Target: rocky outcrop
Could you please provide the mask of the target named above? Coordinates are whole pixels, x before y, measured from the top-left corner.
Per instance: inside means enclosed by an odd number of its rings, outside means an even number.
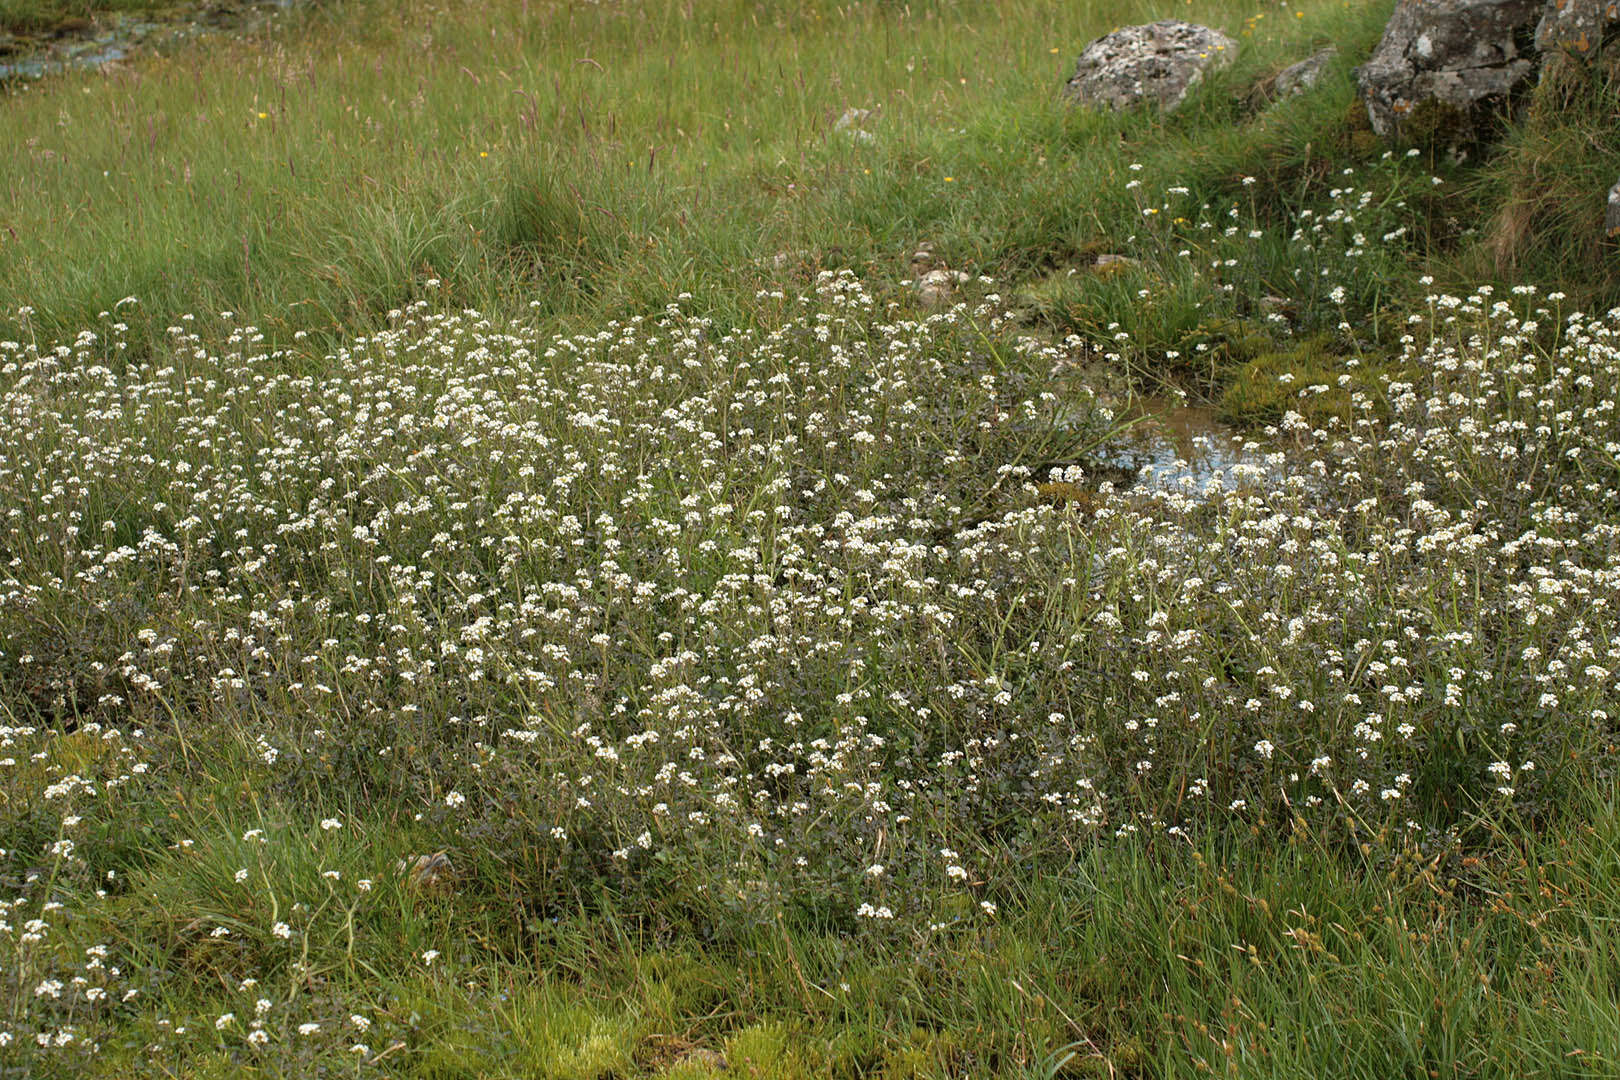
[[[1237,43],[1219,31],[1199,25],[1173,20],[1163,20],[1149,24],[1126,27],[1092,41],[1081,53],[1074,76],[1069,79],[1064,93],[1073,102],[1119,110],[1150,103],[1169,111],[1178,106],[1207,70],[1230,62],[1237,49]]]
[[[1358,83],[1374,131],[1383,136],[1400,136],[1416,117],[1423,126],[1443,125],[1451,134],[1447,141],[1466,142],[1480,134],[1482,122],[1509,102],[1513,94],[1530,80],[1538,67],[1532,50],[1535,27],[1543,9],[1543,0],[1400,0],[1372,57],[1358,71]]]
[[[1558,51],[1581,56],[1589,55],[1599,49],[1606,35],[1620,26],[1620,0],[1548,0],[1535,30],[1535,47],[1542,51]]]
[[[1620,0],[1399,0],[1374,55],[1357,72],[1358,85],[1373,130],[1379,135],[1463,148],[1491,134],[1483,123],[1508,105],[1537,75],[1545,79],[1563,63],[1582,64],[1613,44],[1620,31]],[[1609,193],[1603,231],[1610,239],[1620,237],[1620,187],[1618,183]]]

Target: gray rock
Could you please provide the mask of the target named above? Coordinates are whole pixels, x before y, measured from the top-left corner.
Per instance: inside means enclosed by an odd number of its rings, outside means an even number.
[[[781,271],[807,263],[812,258],[812,252],[800,249],[776,252],[769,258],[769,264],[772,270]]]
[[[1548,0],[1535,32],[1536,49],[1543,51],[1561,51],[1582,56],[1590,55],[1600,47],[1606,34],[1620,23],[1620,0]]]
[[[1537,64],[1526,48],[1544,0],[1400,0],[1372,57],[1358,71],[1358,84],[1373,130],[1381,136],[1398,136],[1413,111],[1427,105],[1439,106],[1456,124],[1453,141],[1460,142],[1475,138],[1480,123],[1533,75]]]
[[[847,109],[834,124],[834,130],[845,133],[850,138],[863,142],[872,142],[876,137],[863,126],[874,116],[871,110],[851,107]]]
[[[1168,111],[1178,106],[1207,70],[1229,63],[1237,50],[1237,42],[1215,29],[1179,21],[1163,20],[1149,24],[1126,27],[1092,41],[1081,53],[1074,76],[1068,80],[1064,94],[1074,102],[1118,110],[1153,102]]]
[[[935,257],[932,244],[927,241],[919,242],[916,250],[911,257],[911,269],[914,277],[919,278],[933,267]]]
[[[972,279],[966,272],[937,269],[923,274],[915,283],[914,287],[920,300],[924,303],[933,306],[939,306],[948,302],[958,286]]]
[[[1110,274],[1141,266],[1140,260],[1124,255],[1112,253],[1104,253],[1096,256],[1093,266],[1096,271],[1106,274]]]
[[[438,894],[452,891],[454,870],[446,851],[417,856],[413,859],[401,858],[396,867],[407,890],[427,894]]]
[[[1605,220],[1605,235],[1610,238],[1620,237],[1620,180],[1609,190]]]
[[[680,1056],[677,1060],[677,1064],[691,1064],[710,1071],[718,1071],[727,1069],[727,1061],[723,1054],[708,1048],[695,1047]]]
[[[1276,76],[1272,88],[1274,96],[1280,98],[1301,94],[1315,86],[1327,66],[1337,55],[1336,47],[1331,46],[1285,69]]]

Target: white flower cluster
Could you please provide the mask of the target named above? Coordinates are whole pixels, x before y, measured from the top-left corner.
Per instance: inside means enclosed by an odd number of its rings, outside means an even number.
[[[565,339],[414,304],[385,331],[338,349],[318,376],[244,326],[217,343],[177,326],[166,354],[113,367],[97,334],[55,349],[0,342],[0,524],[8,557],[0,584],[6,700],[38,703],[37,723],[0,730],[9,805],[46,806],[59,828],[14,864],[80,867],[95,856],[86,823],[103,820],[153,759],[182,763],[198,739],[228,738],[266,778],[324,793],[363,777],[368,791],[410,801],[424,823],[533,857],[531,888],[564,892],[608,874],[623,897],[677,895],[715,920],[797,904],[867,933],[936,932],[995,914],[995,884],[1114,836],[1306,817],[1336,828],[1432,829],[1494,800],[1528,800],[1609,746],[1620,650],[1609,631],[1620,596],[1616,319],[1511,310],[1488,294],[1431,298],[1392,377],[1328,417],[1289,413],[1255,466],[1200,485],[1083,489],[1085,454],[1108,429],[1064,350],[990,332],[997,311],[963,305],[916,322],[884,310],[851,274],[779,303],[773,328],[732,330],[674,308]],[[29,982],[30,1038],[60,1039],[47,1007],[115,992],[99,975],[78,986],[55,961]],[[0,963],[51,944],[43,887],[0,908]],[[263,947],[297,951],[311,911],[292,909],[259,929],[224,927],[217,948],[251,932]],[[364,826],[363,807],[313,813],[307,844],[346,845]],[[224,888],[246,889],[266,831],[236,828]],[[36,631],[63,610],[101,630],[72,654]],[[339,1017],[286,1022],[312,1037],[341,1028]],[[48,720],[71,697],[81,720],[70,735]],[[338,897],[344,875],[330,869],[317,884]],[[366,877],[338,905],[369,903]]]

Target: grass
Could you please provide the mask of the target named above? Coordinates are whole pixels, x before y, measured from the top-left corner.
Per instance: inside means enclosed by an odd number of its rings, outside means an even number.
[[[12,102],[4,136],[28,149],[1,174],[11,205],[0,232],[0,307],[35,306],[48,333],[67,333],[130,293],[143,299],[136,323],[158,333],[174,313],[233,310],[282,342],[299,329],[326,334],[362,325],[422,295],[489,310],[539,297],[547,314],[585,324],[609,312],[653,310],[681,290],[727,306],[786,272],[859,266],[899,279],[916,244],[931,242],[944,263],[1019,281],[1082,265],[1088,253],[1132,246],[1141,207],[1124,185],[1133,162],[1146,191],[1182,184],[1195,202],[1239,197],[1279,232],[1349,164],[1372,162],[1381,150],[1355,118],[1349,58],[1369,51],[1383,24],[1376,6],[1315,3],[1306,19],[1238,4],[1211,7],[1205,17],[1238,33],[1246,51],[1190,105],[1164,120],[1093,115],[1063,107],[1053,93],[1076,42],[1107,22],[1149,17],[1148,7],[1064,11],[1026,2],[1003,7],[993,27],[961,6],[890,7],[714,8],[701,20],[674,6],[630,14],[611,5],[564,13],[539,4],[443,21],[408,5],[345,21],[320,8],[271,44],[221,45],[84,85],[83,101]],[[1207,312],[1184,289],[1152,315],[1137,314],[1132,293],[1096,285],[1052,314],[1058,329],[1095,329],[1130,318],[1171,344],[1186,344]],[[1443,279],[1476,280],[1455,235],[1479,215],[1462,209],[1418,190],[1412,251]],[[1315,95],[1255,113],[1247,85],[1328,41],[1346,46]],[[1277,245],[1247,266],[1255,288],[1290,295],[1293,269]],[[1550,252],[1569,278],[1607,303],[1613,288],[1600,258],[1575,263]],[[877,107],[871,144],[845,137],[832,123],[849,107]],[[409,68],[353,60],[409,47],[419,60]],[[1585,152],[1593,176],[1614,164],[1608,154]]]
[[[1241,175],[1254,172],[1284,205],[1324,192],[1348,139],[1349,62],[1333,70],[1322,102],[1286,104],[1252,125],[1230,123],[1241,109],[1213,91],[1166,121],[1095,116],[1061,106],[1054,93],[1076,43],[1107,22],[1148,16],[1148,6],[1069,9],[1055,20],[1045,4],[1005,5],[993,26],[957,5],[710,9],[701,20],[674,6],[630,13],[610,5],[563,13],[538,4],[443,21],[408,6],[342,22],[314,14],[307,30],[262,47],[252,42],[149,65],[114,82],[92,80],[51,135],[36,117],[46,106],[17,100],[4,135],[32,146],[3,176],[10,204],[0,249],[0,308],[31,304],[49,333],[68,332],[130,293],[143,300],[136,324],[160,331],[173,313],[233,310],[282,342],[296,332],[374,325],[379,314],[424,296],[493,311],[539,298],[547,314],[585,324],[610,312],[654,310],[681,290],[731,307],[785,272],[857,266],[904,278],[911,250],[925,240],[951,265],[1016,279],[1075,265],[1087,251],[1124,246],[1140,221],[1125,166],[1140,159],[1148,188],[1185,183],[1199,202],[1232,194]],[[1376,12],[1318,3],[1307,21],[1231,5],[1206,14],[1246,36],[1244,55],[1220,85],[1236,87],[1329,40],[1371,44],[1380,28]],[[847,107],[878,107],[873,143],[858,143],[833,129]],[[1082,321],[1128,316],[1131,306],[1103,294]],[[410,68],[354,60],[409,47],[418,57]],[[1260,264],[1250,271],[1285,290],[1292,267]],[[1185,335],[1185,316],[1162,332]]]
[[[1560,67],[1495,152],[1475,161],[1375,141],[1355,107],[1351,72],[1380,34],[1388,4],[919,3],[383,4],[316,5],[259,38],[207,41],[105,73],[60,76],[1,104],[0,344],[0,1075],[550,1077],[1612,1077],[1620,1038],[1620,792],[1615,791],[1616,407],[1614,247],[1596,240],[1613,154],[1614,71]],[[1172,114],[1094,115],[1055,96],[1085,40],[1173,9],[1237,36],[1243,51]],[[1110,456],[1145,390],[1206,400],[1249,442],[1214,484],[1130,482]],[[1265,106],[1250,88],[1330,41],[1340,53],[1310,94]],[[944,306],[920,301],[908,280],[930,265],[972,273]]]

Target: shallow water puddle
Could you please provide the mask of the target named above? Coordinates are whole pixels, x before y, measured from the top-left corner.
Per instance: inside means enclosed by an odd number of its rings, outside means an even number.
[[[1261,475],[1270,469],[1265,459],[1267,448],[1253,437],[1246,437],[1218,419],[1212,408],[1181,403],[1173,398],[1138,398],[1123,417],[1130,425],[1122,441],[1103,460],[1106,465],[1128,475],[1133,485],[1165,489],[1182,487],[1189,483],[1198,490],[1217,478],[1226,486]]]

